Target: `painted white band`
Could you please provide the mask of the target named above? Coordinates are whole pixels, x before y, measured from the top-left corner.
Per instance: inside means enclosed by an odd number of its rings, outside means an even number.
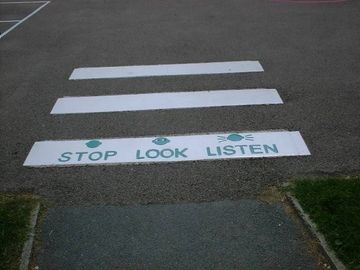
[[[36,167],[47,166],[101,165],[106,164],[139,163],[170,162],[202,160],[251,158],[269,157],[296,156],[311,155],[299,132],[295,131],[269,131],[271,132],[237,133],[232,132],[227,133],[158,137],[128,138],[109,139],[58,141],[46,141],[36,142],[33,146],[23,165]]]
[[[141,77],[158,76],[192,75],[211,74],[239,73],[250,72],[262,72],[264,71],[261,65],[258,61],[232,61],[228,62],[221,62],[199,63],[176,64],[154,65],[128,66],[100,67],[75,68],[69,79],[71,80],[92,79],[119,78]]]
[[[151,93],[145,94],[120,95],[73,97],[58,98],[50,114],[64,114],[87,113],[115,112],[151,110],[189,108],[212,107],[231,106],[250,105],[273,104],[281,104],[283,103],[276,89],[245,89],[243,90],[222,90],[204,91],[182,92]]]
[[[11,23],[18,22],[21,20],[0,20],[0,23]]]
[[[43,3],[47,3],[50,1],[12,1],[10,2],[0,2],[0,4],[36,4]]]

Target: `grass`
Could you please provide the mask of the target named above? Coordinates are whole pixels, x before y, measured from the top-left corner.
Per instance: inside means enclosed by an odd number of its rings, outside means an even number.
[[[291,189],[292,194],[297,198],[304,210],[317,225],[319,231],[325,236],[326,240],[330,246],[336,253],[341,261],[346,265],[348,269],[355,270],[360,270],[360,176],[347,179],[343,178],[331,178],[319,180],[306,180],[296,181]]]
[[[0,267],[1,270],[5,270],[19,269],[21,255],[24,242],[27,240],[30,229],[30,221],[31,213],[36,204],[36,200],[29,196],[16,196],[0,195]]]

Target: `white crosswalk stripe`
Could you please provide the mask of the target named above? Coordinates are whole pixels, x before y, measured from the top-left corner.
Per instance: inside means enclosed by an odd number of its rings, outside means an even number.
[[[107,112],[137,111],[148,110],[170,109],[211,107],[230,106],[251,105],[274,104],[281,104],[283,103],[276,89],[246,89],[244,90],[225,90],[203,91],[179,92],[124,95],[97,96],[81,97],[69,97],[59,98],[53,108],[50,114],[92,113]]]
[[[69,79],[71,80],[94,79],[119,78],[144,77],[157,76],[168,76],[191,75],[221,74],[234,73],[259,72],[264,72],[263,68],[258,61],[231,61],[229,62],[192,63],[180,64],[150,65],[130,66],[102,67],[96,67],[78,68],[74,70]]]

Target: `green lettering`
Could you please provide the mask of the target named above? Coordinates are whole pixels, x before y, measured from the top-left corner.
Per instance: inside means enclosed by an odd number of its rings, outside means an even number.
[[[265,145],[263,145],[265,152],[265,153],[269,153],[271,151],[274,153],[278,153],[278,150],[276,145],[274,144],[273,143],[272,147],[268,145],[263,144]]]
[[[251,153],[254,154],[261,154],[263,153],[261,147],[261,145],[250,145],[249,148]]]
[[[179,150],[177,147],[175,150],[175,156],[177,159],[180,155],[181,156],[185,158],[187,158],[187,156],[183,153],[187,150],[189,149],[187,148],[182,149],[184,150],[179,151]]]
[[[158,150],[156,149],[151,149],[146,152],[146,156],[149,158],[157,158],[159,155],[160,154]]]
[[[232,145],[228,145],[223,147],[224,151],[223,153],[226,155],[233,155],[237,152],[233,149],[233,146]]]
[[[239,147],[242,154],[245,154],[245,149],[244,148],[249,146],[247,145],[236,145],[233,147]]]
[[[83,155],[89,153],[87,152],[76,152],[76,153],[78,156],[78,161],[81,161]]]
[[[70,160],[72,158],[67,155],[72,155],[72,152],[65,152],[61,154],[61,158],[58,158],[58,161],[61,162],[66,162]]]
[[[102,152],[94,152],[89,155],[89,159],[92,161],[97,161],[101,159],[103,155]]]
[[[105,151],[104,161],[105,159],[106,161],[108,157],[111,157],[117,155],[117,151]]]
[[[136,153],[136,159],[143,159],[146,157],[141,156],[141,154],[140,150],[137,150]]]
[[[211,150],[210,147],[208,147],[206,148],[207,152],[207,155],[210,156],[216,156],[216,154],[212,153],[211,154]]]
[[[160,154],[162,154],[160,155],[164,158],[170,158],[174,155],[174,151],[171,149],[163,149]],[[168,152],[168,154],[165,153]]]

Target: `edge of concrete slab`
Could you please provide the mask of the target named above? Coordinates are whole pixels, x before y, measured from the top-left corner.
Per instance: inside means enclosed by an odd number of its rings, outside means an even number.
[[[34,240],[35,233],[35,229],[37,222],[39,212],[40,208],[40,202],[37,202],[31,214],[30,221],[30,229],[29,236],[25,243],[22,250],[21,259],[20,263],[19,270],[28,270],[31,254],[32,249]]]
[[[339,259],[336,255],[334,251],[330,248],[325,239],[324,235],[318,231],[316,224],[311,220],[308,214],[306,214],[299,202],[290,192],[286,192],[286,197],[295,209],[298,215],[309,230],[313,235],[316,239],[317,238],[324,252],[324,253],[328,258],[334,268],[338,270],[346,270],[345,266]]]

